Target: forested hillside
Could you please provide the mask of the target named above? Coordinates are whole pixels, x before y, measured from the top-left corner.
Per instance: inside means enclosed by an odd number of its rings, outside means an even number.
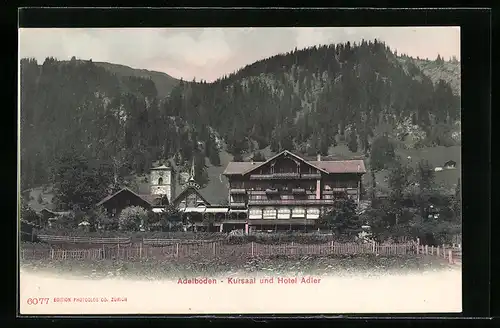
[[[96,65],[102,67],[118,76],[124,77],[131,76],[140,77],[152,80],[157,88],[158,96],[162,98],[166,97],[170,92],[180,81],[176,79],[163,72],[151,71],[143,69],[135,69],[127,66],[110,63],[102,62],[95,62]]]
[[[69,152],[78,153],[85,157],[112,167],[116,179],[121,178],[133,173],[140,174],[148,170],[154,160],[171,158],[175,154],[178,161],[191,158],[197,142],[198,133],[182,118],[167,115],[166,110],[160,110],[162,101],[152,80],[131,76],[118,76],[89,61],[79,61],[61,62],[49,57],[42,65],[31,59],[22,59],[21,64],[21,155],[22,185],[23,189],[52,182],[54,169],[60,157]],[[204,155],[199,155],[199,162],[204,164]]]
[[[221,156],[225,165],[228,151],[237,161],[258,150],[273,153],[285,148],[303,154],[314,155],[318,152],[327,155],[340,146],[345,146],[351,154],[368,155],[374,138],[383,134],[388,135],[400,149],[413,150],[437,146],[455,146],[460,144],[460,99],[456,89],[456,75],[436,72],[449,71],[449,67],[459,67],[459,63],[437,61],[426,63],[396,55],[383,43],[375,41],[358,44],[338,44],[293,51],[256,62],[212,83],[185,82],[159,83],[154,77],[117,69],[114,65],[81,60],[63,61],[48,57],[42,64],[28,58],[21,61],[21,165],[22,188],[26,189],[53,182],[64,154],[77,153],[86,158],[107,164],[116,184],[126,177],[145,173],[155,161],[171,160],[179,165],[187,165],[194,155],[197,162],[198,180],[205,185],[210,181],[222,185],[219,179]]]
[[[434,83],[438,83],[440,79],[443,80],[448,83],[449,83],[455,95],[461,95],[461,70],[460,63],[456,58],[446,61],[439,56],[434,60],[423,60],[419,58],[413,58],[406,56],[397,57],[403,64],[410,63],[418,67],[424,75],[428,76]]]
[[[345,140],[353,153],[359,149],[369,151],[371,141],[374,136],[386,131],[397,139],[406,141],[411,148],[438,145],[451,146],[458,142],[457,133],[460,114],[460,101],[446,81],[440,80],[435,83],[412,62],[401,63],[385,44],[378,42],[364,42],[359,45],[344,44],[315,47],[279,55],[257,62],[209,85],[182,83],[173,91],[167,107],[175,115],[179,115],[199,126],[207,123],[218,131],[227,143],[229,152],[237,156],[245,151],[264,148],[269,145],[273,151],[285,148],[314,154],[318,151],[326,155],[330,146]]]

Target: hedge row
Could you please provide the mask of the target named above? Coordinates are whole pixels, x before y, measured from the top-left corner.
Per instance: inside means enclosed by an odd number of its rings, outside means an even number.
[[[251,242],[256,242],[262,244],[280,244],[289,243],[293,242],[299,244],[321,244],[335,240],[336,241],[340,241],[332,235],[318,234],[288,234],[274,233],[272,234],[265,234],[243,235],[236,235],[228,236],[226,240],[226,244],[245,244]]]
[[[314,232],[310,233],[292,233],[288,232],[284,233],[257,233],[250,235],[233,235],[225,233],[209,232],[129,232],[111,231],[89,232],[70,230],[64,231],[57,229],[46,229],[37,232],[38,234],[62,236],[75,237],[113,238],[120,237],[124,238],[129,237],[135,242],[140,242],[143,238],[150,239],[170,239],[193,240],[223,240],[227,244],[245,244],[251,242],[255,242],[263,244],[280,244],[293,242],[300,244],[320,244],[332,241],[339,242],[350,242],[354,239],[340,236],[334,236],[331,234],[323,234]]]
[[[88,232],[76,230],[46,229],[37,231],[37,235],[54,235],[58,236],[81,237],[108,238],[115,238],[119,237],[124,238],[130,237],[134,240],[139,240],[143,238],[154,239],[156,238],[161,239],[186,239],[195,240],[218,239],[224,238],[228,235],[224,233],[208,232],[185,232],[181,231],[177,232],[148,231],[142,232],[118,231],[100,231]]]

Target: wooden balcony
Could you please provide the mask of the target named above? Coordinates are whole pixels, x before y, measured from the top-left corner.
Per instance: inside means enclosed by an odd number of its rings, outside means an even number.
[[[283,179],[300,179],[300,174],[298,173],[273,173],[269,174],[256,174],[250,175],[250,179],[253,180],[262,180]]]
[[[318,179],[322,178],[320,173],[295,173],[289,172],[291,173],[278,173],[258,174],[254,174],[250,175],[250,179],[253,180],[281,180],[288,179],[292,180],[307,179]]]
[[[279,194],[280,192],[280,190],[273,188],[269,188],[265,190],[265,193],[268,194]]]
[[[321,178],[321,174],[319,173],[302,173],[301,176],[302,179],[319,179]]]
[[[248,190],[247,192],[251,195],[265,195],[266,193],[266,191],[264,190]]]
[[[293,194],[305,194],[306,192],[305,188],[293,188],[292,191]]]
[[[248,204],[251,205],[333,205],[335,201],[334,199],[280,199],[272,200],[266,199],[268,200],[249,200]]]
[[[246,203],[241,201],[237,201],[239,202],[231,202],[230,204],[230,208],[244,208],[246,207]]]
[[[242,188],[231,188],[230,191],[231,194],[246,194],[246,189]]]
[[[300,188],[296,188],[298,189],[303,189],[302,191],[298,190],[294,191],[295,189],[291,189],[292,193],[290,193],[288,189],[286,190],[279,190],[278,188],[278,192],[268,192],[266,188],[266,190],[247,190],[248,195],[257,195],[276,194],[304,194],[315,195],[317,191],[313,190],[311,190]]]

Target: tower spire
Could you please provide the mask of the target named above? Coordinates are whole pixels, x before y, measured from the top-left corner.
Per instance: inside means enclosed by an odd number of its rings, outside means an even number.
[[[193,156],[192,161],[190,173],[190,176],[186,184],[186,188],[191,188],[200,189],[201,187],[195,180],[195,159]]]
[[[190,173],[190,181],[194,181],[195,179],[195,159],[193,155],[192,161]]]

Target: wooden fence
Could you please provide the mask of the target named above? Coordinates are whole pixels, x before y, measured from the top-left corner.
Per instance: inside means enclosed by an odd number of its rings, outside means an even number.
[[[141,242],[133,243],[130,237],[124,238],[105,238],[60,236],[38,235],[41,240],[57,245],[73,245],[73,249],[67,248],[60,249],[50,246],[43,248],[22,248],[20,255],[22,260],[39,260],[44,259],[61,260],[70,259],[85,260],[118,259],[129,261],[145,259],[154,259],[158,260],[175,258],[212,257],[264,257],[280,255],[286,256],[303,255],[342,255],[375,254],[386,256],[408,255],[412,254],[437,256],[446,259],[451,263],[461,262],[461,245],[445,246],[432,246],[420,245],[419,239],[415,242],[388,244],[379,244],[374,242],[362,243],[341,243],[332,241],[321,244],[309,244],[287,243],[275,245],[252,242],[244,244],[228,245],[221,240],[154,239],[143,238]]]
[[[450,247],[445,245],[439,246],[418,245],[416,248],[416,254],[428,255],[440,257],[448,260],[449,263],[454,264],[461,263],[462,259],[462,251],[461,244],[457,244],[459,245],[454,245]]]
[[[86,249],[22,249],[20,255],[22,260],[51,259],[55,260],[72,259],[92,260],[109,259],[119,259],[129,261],[144,259],[154,259],[158,260],[174,258],[211,257],[266,257],[280,255],[289,256],[300,255],[342,255],[375,254],[386,256],[416,254],[417,248],[415,243],[383,245],[374,243],[359,244],[355,243],[338,243],[332,242],[311,245],[291,243],[276,245],[261,244],[253,242],[239,245],[227,245],[218,240],[208,242],[181,242],[166,244],[142,244],[127,246],[117,246],[104,245],[100,248]]]
[[[219,241],[217,240],[200,240],[178,239],[159,239],[161,238],[151,239],[144,238],[142,239],[142,243],[143,245],[156,246],[165,246],[177,244],[177,243],[182,244],[209,244],[211,243]]]
[[[84,237],[78,237],[64,236],[42,235],[37,235],[38,239],[45,242],[52,243],[85,244],[131,244],[131,238],[129,237],[124,238],[120,237],[112,238],[106,238]]]

